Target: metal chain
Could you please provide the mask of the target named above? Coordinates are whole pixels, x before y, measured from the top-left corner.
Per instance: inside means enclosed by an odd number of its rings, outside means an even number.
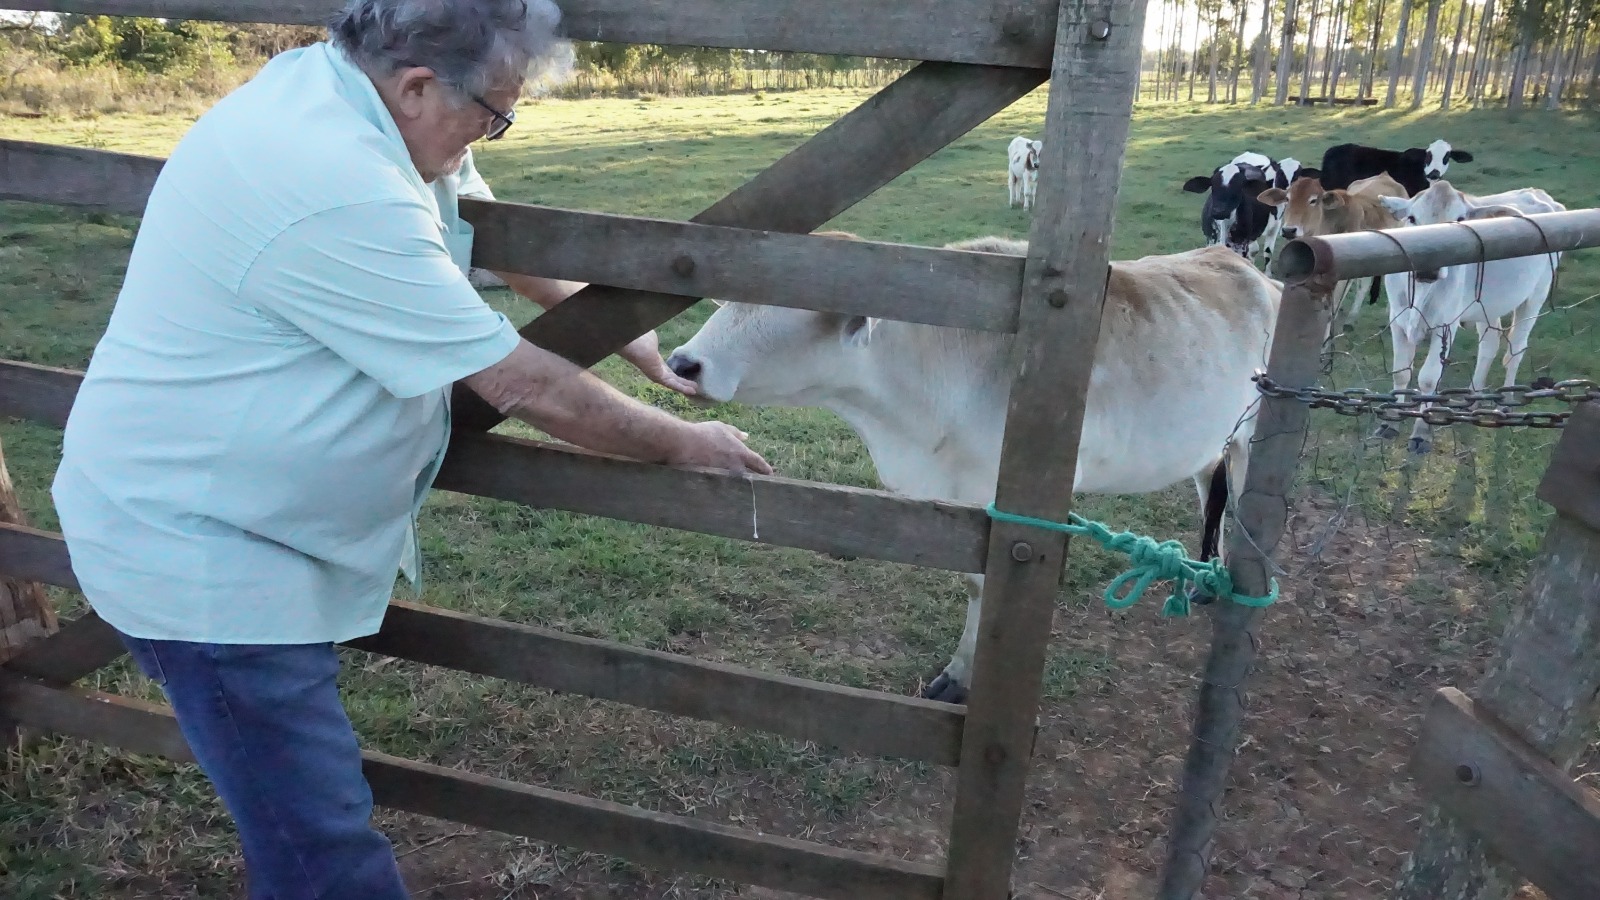
[[[1279,385],[1264,372],[1253,377],[1259,392],[1267,397],[1296,400],[1314,408],[1332,409],[1338,415],[1355,416],[1371,413],[1381,420],[1393,422],[1408,418],[1418,418],[1431,425],[1465,424],[1491,428],[1508,427],[1563,428],[1570,412],[1517,412],[1512,410],[1540,400],[1552,400],[1568,403],[1600,401],[1600,383],[1582,378],[1556,382],[1543,377],[1531,385],[1514,385],[1491,391],[1475,391],[1463,388],[1447,389],[1434,393],[1425,393],[1415,389],[1401,389],[1387,393],[1363,389],[1325,390],[1313,387],[1290,388]]]

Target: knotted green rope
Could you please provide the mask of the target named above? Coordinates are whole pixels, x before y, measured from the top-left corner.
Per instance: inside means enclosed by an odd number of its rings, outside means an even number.
[[[1185,584],[1194,584],[1204,593],[1214,597],[1226,597],[1239,604],[1259,608],[1266,607],[1277,600],[1279,591],[1276,580],[1272,579],[1267,597],[1253,597],[1233,592],[1230,572],[1218,559],[1202,563],[1189,558],[1182,544],[1175,540],[1158,542],[1150,537],[1129,532],[1113,533],[1103,524],[1069,512],[1069,524],[1000,511],[991,502],[986,509],[989,516],[998,521],[1032,526],[1093,539],[1106,549],[1130,556],[1131,568],[1110,582],[1103,595],[1105,604],[1112,609],[1124,609],[1136,603],[1151,584],[1161,580],[1174,580],[1174,588],[1163,606],[1163,616],[1187,616],[1190,610]],[[1119,590],[1132,579],[1132,586],[1119,597]]]

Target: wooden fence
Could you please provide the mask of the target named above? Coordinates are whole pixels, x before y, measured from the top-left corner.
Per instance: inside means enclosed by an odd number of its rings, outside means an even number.
[[[1113,216],[1138,70],[1145,0],[904,0],[866,5],[848,0],[686,0],[674,4],[565,0],[566,32],[573,38],[920,59],[918,66],[720,201],[683,223],[490,201],[461,204],[475,228],[474,266],[587,281],[589,286],[521,329],[524,337],[585,367],[594,364],[708,296],[1018,334],[1018,377],[1011,395],[996,502],[1024,515],[1063,521],[1069,512],[1078,433],[1107,278]],[[947,863],[913,862],[762,834],[368,753],[365,767],[379,804],[624,857],[663,870],[687,870],[826,898],[1004,898],[1008,893],[1050,621],[1067,545],[1063,534],[1025,526],[992,524],[982,509],[781,478],[754,478],[764,505],[761,542],[987,574],[982,628],[967,707],[839,687],[394,602],[379,633],[350,643],[367,650],[814,741],[832,747],[960,766]],[[829,239],[807,234],[1030,92],[1052,78],[1037,208],[1027,258]],[[453,438],[439,488],[747,540],[750,481],[709,471],[672,469],[487,434],[503,417],[458,385]],[[0,668],[0,715],[10,722],[181,760],[189,756],[169,710],[71,685],[122,654],[115,634],[91,613],[30,644]],[[0,140],[0,197],[139,214],[163,162],[158,159]],[[19,9],[307,25],[326,21],[335,0],[11,0]],[[0,414],[61,425],[71,407],[80,373],[9,362],[0,364]],[[0,574],[75,588],[69,556],[59,536],[0,523]]]

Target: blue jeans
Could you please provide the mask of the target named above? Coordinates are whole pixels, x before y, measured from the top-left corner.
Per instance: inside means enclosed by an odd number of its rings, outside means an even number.
[[[371,825],[372,794],[362,771],[359,745],[336,688],[339,660],[332,644],[231,645],[143,639],[120,635],[140,670],[160,685],[171,703],[184,738],[237,825],[253,900],[404,900],[409,897],[400,877],[391,842]]]

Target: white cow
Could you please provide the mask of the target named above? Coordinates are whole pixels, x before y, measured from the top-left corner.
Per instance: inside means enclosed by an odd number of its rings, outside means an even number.
[[[839,415],[862,438],[885,489],[910,497],[986,505],[994,498],[1008,398],[1014,373],[1013,336],[765,305],[723,303],[694,337],[671,354],[667,363],[680,376],[695,381],[702,399],[767,406],[821,406]],[[1282,288],[1224,246],[1113,264],[1087,399],[1074,490],[1095,493],[1147,493],[1192,477],[1209,517],[1200,557],[1214,555],[1228,482],[1242,486],[1257,394],[1251,375],[1265,364]],[[922,696],[959,703],[966,694],[976,640],[983,578],[971,573],[965,631],[952,660]],[[1027,242],[988,236],[949,244],[947,249],[1026,256]]]
[[[1504,359],[1505,385],[1513,385],[1532,330],[1551,291],[1561,253],[1553,253],[1448,267],[1436,272],[1390,274],[1383,278],[1389,302],[1394,388],[1401,389],[1409,385],[1416,347],[1427,337],[1428,354],[1416,377],[1419,390],[1431,393],[1437,388],[1445,360],[1461,324],[1474,324],[1480,339],[1471,386],[1475,391],[1486,388],[1490,365],[1499,347],[1504,316],[1513,316],[1508,349]],[[1457,222],[1501,216],[1555,212],[1567,209],[1541,189],[1526,188],[1480,197],[1463,193],[1442,179],[1410,198],[1385,196],[1381,201],[1404,227]],[[1431,447],[1431,426],[1418,419],[1407,447],[1412,453],[1426,453]],[[1377,430],[1380,437],[1393,438],[1399,432],[1386,422]]]
[[[1013,138],[1008,147],[1008,205],[1014,208],[1020,202],[1024,210],[1031,209],[1035,199],[1040,155],[1043,146],[1042,141],[1032,140],[1020,135]]]

